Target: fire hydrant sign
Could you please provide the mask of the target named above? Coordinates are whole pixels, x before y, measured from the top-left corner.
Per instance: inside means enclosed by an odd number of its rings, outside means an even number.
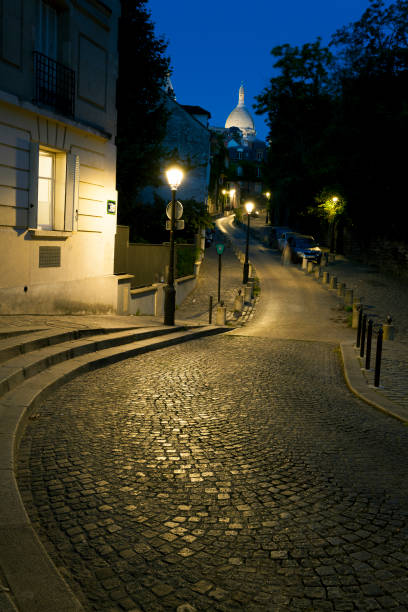
[[[225,246],[224,244],[218,244],[217,243],[216,248],[218,255],[222,255],[224,250]]]

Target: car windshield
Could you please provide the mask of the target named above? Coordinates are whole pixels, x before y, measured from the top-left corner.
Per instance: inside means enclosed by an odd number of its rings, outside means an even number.
[[[311,240],[306,239],[302,239],[300,240],[296,240],[296,247],[299,248],[311,248],[319,246],[317,244],[317,243]]]

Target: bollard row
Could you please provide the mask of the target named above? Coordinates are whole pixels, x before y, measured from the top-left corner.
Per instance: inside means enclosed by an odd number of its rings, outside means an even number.
[[[356,347],[359,351],[360,358],[365,358],[365,370],[370,372],[371,366],[371,362],[372,344],[374,332],[374,324],[372,319],[368,319],[367,314],[363,312],[363,307],[361,303],[361,298],[354,298],[353,289],[347,288],[345,283],[338,281],[337,277],[326,270],[322,271],[321,266],[327,266],[330,260],[328,256],[322,258],[321,264],[314,264],[303,259],[302,264],[302,270],[307,274],[313,274],[316,280],[321,282],[337,293],[338,297],[342,298],[345,306],[352,307],[352,328],[357,330],[356,343]],[[392,319],[388,314],[386,323],[378,326],[375,356],[374,383],[374,387],[380,387],[381,362],[382,356],[383,340],[394,340],[394,328],[392,325]]]

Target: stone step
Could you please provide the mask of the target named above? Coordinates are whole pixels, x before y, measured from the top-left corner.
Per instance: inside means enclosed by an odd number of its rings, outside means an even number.
[[[12,332],[0,339],[0,364],[19,355],[27,353],[41,348],[70,340],[74,340],[91,336],[102,334],[107,334],[136,328],[137,326],[130,327],[104,328],[68,328],[59,328],[32,330],[26,330],[20,334],[16,334]]]
[[[140,339],[149,338],[164,335],[183,328],[179,326],[171,328],[163,326],[156,327],[136,328],[113,330],[105,330],[101,339],[102,330],[96,330],[96,334],[85,334],[81,332],[90,332],[94,330],[71,330],[71,332],[62,332],[28,340],[21,344],[14,346],[22,351],[0,364],[0,397],[20,384],[25,380],[54,365],[84,354],[95,352],[111,347],[130,343]]]
[[[25,379],[17,386],[0,397],[0,494],[2,501],[0,505],[0,567],[19,612],[54,612],[58,610],[77,612],[83,609],[53,564],[33,529],[23,505],[14,474],[15,455],[28,418],[41,418],[41,405],[44,398],[55,388],[82,373],[148,352],[205,336],[230,331],[230,328],[210,325],[197,327],[176,327],[143,328],[144,335],[135,340],[140,330],[127,331],[111,335],[122,340],[121,344],[109,344],[112,338],[90,339],[88,344],[81,343],[84,349],[98,344],[99,349],[91,352],[83,352],[58,363],[53,364]],[[81,345],[73,342],[77,347]]]

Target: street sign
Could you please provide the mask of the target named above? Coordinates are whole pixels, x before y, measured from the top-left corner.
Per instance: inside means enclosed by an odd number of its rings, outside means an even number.
[[[225,246],[224,244],[218,244],[217,243],[216,248],[218,255],[222,255],[224,250]]]
[[[180,220],[183,214],[183,206],[181,202],[177,200],[175,203],[175,220]],[[166,208],[166,212],[167,218],[171,220],[171,214],[172,202],[169,202]]]
[[[176,230],[183,230],[185,226],[184,224],[184,220],[177,220],[174,225]],[[171,220],[166,220],[166,230],[171,230]]]

